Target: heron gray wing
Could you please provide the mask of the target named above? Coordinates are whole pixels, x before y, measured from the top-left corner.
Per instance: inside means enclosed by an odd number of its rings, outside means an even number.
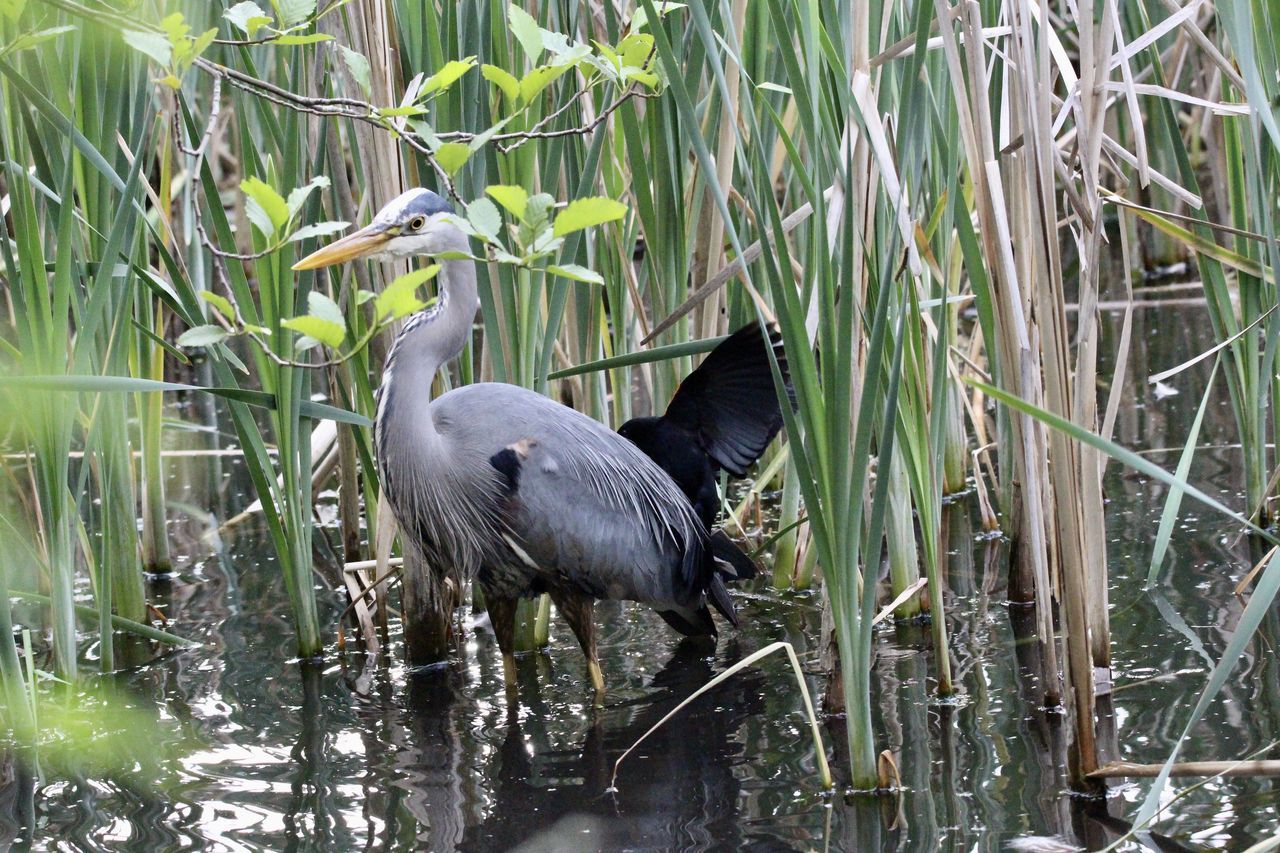
[[[522,557],[597,597],[686,604],[700,599],[708,581],[705,534],[690,504],[669,476],[630,442],[593,420],[543,397],[538,399],[535,418],[527,408],[521,418],[526,434],[490,458],[511,493],[506,505],[509,526]]]

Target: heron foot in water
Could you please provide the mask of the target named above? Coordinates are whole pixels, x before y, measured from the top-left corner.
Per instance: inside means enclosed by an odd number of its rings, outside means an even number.
[[[508,693],[517,691],[517,679],[516,662],[514,656],[510,654],[503,654],[502,659],[503,667],[504,685]]]
[[[603,702],[603,698],[606,692],[605,684],[601,668],[598,660],[593,659],[589,659],[587,665],[588,673],[595,691],[595,705],[602,706]]]

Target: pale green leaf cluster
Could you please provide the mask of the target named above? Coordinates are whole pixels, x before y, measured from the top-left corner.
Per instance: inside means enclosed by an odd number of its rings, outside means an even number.
[[[332,35],[321,33],[307,33],[301,32],[313,25],[317,16],[317,0],[272,0],[272,5],[279,18],[280,27],[273,26],[277,16],[268,13],[252,0],[244,0],[225,10],[223,17],[241,32],[247,39],[278,46],[295,46],[312,44],[333,39]],[[266,36],[260,35],[265,30]]]
[[[426,304],[417,297],[417,290],[424,284],[435,277],[441,268],[437,263],[415,270],[398,277],[388,285],[374,299],[375,319],[380,322],[389,319],[400,319],[425,308]]]
[[[194,36],[181,11],[175,12],[162,19],[159,24],[159,30],[122,30],[121,35],[126,44],[150,58],[165,72],[157,82],[176,90],[181,86],[182,77],[191,66],[210,46],[217,35],[216,27]]]
[[[455,217],[455,223],[465,232],[488,246],[492,258],[500,263],[531,269],[536,268],[561,249],[565,236],[581,230],[621,219],[627,212],[626,205],[606,197],[591,197],[574,200],[556,215],[554,198],[546,193],[529,194],[523,187],[512,185],[493,185],[486,188],[487,198],[476,199],[465,206],[465,217]],[[603,279],[595,272],[579,265],[566,263],[546,265],[546,272],[576,281],[601,284]],[[513,222],[505,230],[499,205]]]
[[[653,36],[632,31],[615,45],[593,42],[595,48],[541,27],[529,12],[514,4],[508,7],[508,24],[530,67],[521,73],[488,63],[479,65],[482,77],[494,87],[493,104],[499,107],[500,118],[489,127],[464,141],[439,139],[427,117],[429,102],[447,91],[478,63],[475,55],[447,62],[432,74],[411,84],[400,106],[379,109],[376,116],[391,129],[390,120],[403,117],[415,133],[424,140],[440,168],[452,178],[478,149],[485,145],[511,121],[523,115],[540,100],[554,83],[576,68],[586,69],[583,91],[590,90],[600,83],[608,83],[621,92],[634,84],[654,91],[662,85],[656,66]],[[353,76],[360,82],[363,72],[352,69]],[[354,62],[350,52],[344,52],[350,68]],[[682,4],[663,4],[668,12]],[[357,67],[363,58],[354,60]]]
[[[331,181],[325,176],[317,176],[306,184],[295,188],[285,197],[261,179],[251,176],[241,181],[241,189],[245,196],[246,216],[263,237],[272,242],[271,250],[277,249],[285,242],[295,242],[310,238],[331,235],[348,227],[349,223],[338,221],[313,223],[295,229],[301,210],[314,191],[328,189]],[[286,239],[276,240],[277,235],[287,235]]]
[[[312,348],[320,342],[334,349],[342,345],[346,337],[346,322],[341,309],[330,297],[318,291],[312,290],[308,295],[308,315],[282,320],[281,326],[299,332],[304,336],[297,342],[297,349],[301,351]]]

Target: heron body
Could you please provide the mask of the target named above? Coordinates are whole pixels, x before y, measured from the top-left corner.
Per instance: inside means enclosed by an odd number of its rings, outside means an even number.
[[[706,527],[673,479],[632,442],[590,418],[525,388],[499,383],[480,383],[455,389],[431,400],[431,384],[437,370],[465,348],[478,305],[475,265],[468,259],[443,259],[436,305],[409,318],[389,352],[379,393],[374,446],[383,488],[402,532],[402,542],[431,568],[425,576],[405,575],[406,617],[420,607],[448,613],[465,581],[474,579],[482,589],[510,678],[512,671],[516,599],[548,592],[583,646],[597,690],[604,689],[595,653],[591,606],[596,599],[629,599],[651,605],[668,623],[685,634],[715,634],[708,602],[732,622],[736,619],[708,542]],[[319,250],[294,268],[313,268],[364,256],[443,255],[468,252],[467,236],[450,220],[451,207],[433,192],[413,189],[387,205],[368,227]]]

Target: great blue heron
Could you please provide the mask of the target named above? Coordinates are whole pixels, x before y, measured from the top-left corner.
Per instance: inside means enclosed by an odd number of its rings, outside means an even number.
[[[595,647],[592,612],[595,599],[629,599],[650,605],[674,628],[687,636],[716,633],[707,603],[736,625],[733,606],[716,565],[704,523],[671,477],[630,441],[587,416],[525,388],[501,383],[479,383],[456,388],[432,400],[429,389],[439,368],[463,351],[479,304],[474,262],[455,256],[469,251],[468,238],[452,220],[452,207],[432,190],[412,189],[387,204],[367,227],[327,245],[295,264],[294,269],[313,269],[365,257],[438,256],[441,264],[436,304],[408,318],[388,353],[377,403],[375,449],[382,485],[402,533],[402,545],[432,570],[427,576],[404,575],[405,612],[449,612],[465,580],[479,582],[501,652],[508,686],[514,683],[515,606],[518,599],[547,592],[581,644],[596,692],[605,689]]]

